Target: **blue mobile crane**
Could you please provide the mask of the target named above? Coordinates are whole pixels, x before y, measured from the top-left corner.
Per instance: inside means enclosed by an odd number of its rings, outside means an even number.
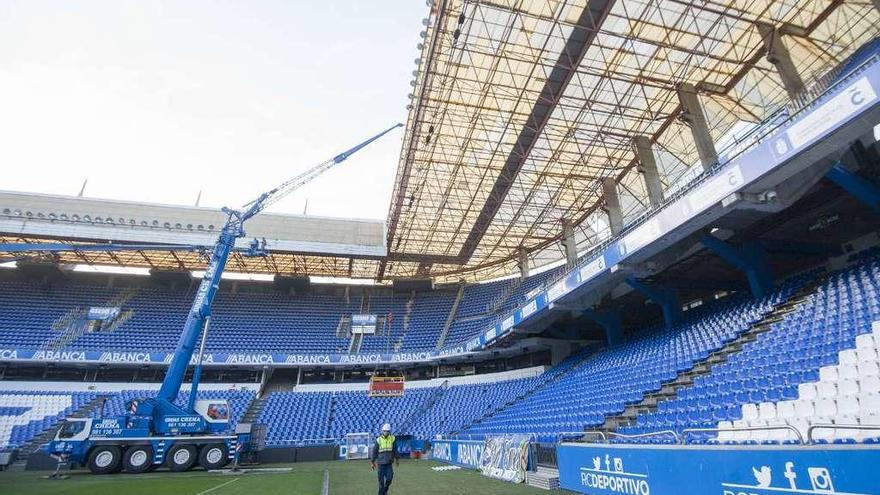
[[[132,400],[128,403],[126,413],[115,417],[91,419],[68,419],[59,427],[53,440],[46,445],[45,451],[57,458],[87,466],[95,475],[121,471],[140,473],[164,464],[172,471],[186,471],[197,464],[207,469],[218,469],[237,457],[239,446],[248,440],[247,433],[223,434],[229,425],[230,409],[226,400],[196,400],[201,370],[201,361],[210,322],[211,308],[229,255],[235,248],[235,240],[245,236],[244,223],[274,203],[402,124],[396,124],[352,148],[304,172],[261,195],[238,210],[222,208],[228,218],[211,252],[210,258],[163,382],[156,397]],[[123,250],[137,248],[130,245],[72,245],[58,244],[36,245],[5,246],[6,252],[100,250]],[[191,363],[195,364],[188,404],[180,405],[175,403],[187,370]],[[251,241],[247,255],[266,255],[265,242]],[[193,359],[201,335],[201,343],[197,358]],[[179,246],[185,249],[197,249],[197,246]]]

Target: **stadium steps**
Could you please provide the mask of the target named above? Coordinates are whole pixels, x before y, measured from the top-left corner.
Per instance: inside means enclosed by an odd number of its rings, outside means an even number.
[[[615,432],[619,427],[632,426],[639,415],[656,411],[660,403],[677,397],[678,391],[693,384],[695,378],[711,373],[713,366],[727,361],[730,355],[740,352],[745,344],[755,341],[761,333],[771,330],[773,324],[783,320],[785,315],[795,310],[800,305],[809,300],[810,296],[825,278],[824,274],[806,284],[786,301],[778,306],[736,338],[720,349],[712,353],[705,359],[695,363],[693,367],[685,371],[680,372],[675,379],[662,384],[659,390],[644,395],[641,401],[626,406],[623,412],[617,415],[606,417],[605,424],[597,430],[608,432]]]
[[[543,381],[527,392],[504,403],[468,424],[455,433],[461,433],[476,425],[490,418],[499,412],[515,404],[526,400],[533,395],[551,384],[559,380],[569,372],[591,357],[594,353],[595,349],[582,349],[559,364],[550,370],[545,372],[545,375],[550,373],[554,374],[550,378]]]
[[[422,416],[432,409],[437,402],[443,398],[449,388],[448,380],[444,380],[444,382],[432,392],[422,405],[414,410],[400,425],[400,426],[397,430],[404,433],[410,433],[409,430]]]
[[[457,294],[437,341],[436,349],[441,349],[444,345],[451,327],[456,320],[459,305],[463,298],[465,289],[465,284],[461,283],[457,292]]]
[[[24,470],[28,459],[31,455],[38,451],[42,445],[52,440],[60,423],[44,430],[27,443],[19,447],[16,459],[16,461],[9,466],[9,470]],[[86,418],[94,416],[94,412],[100,412],[108,396],[99,396],[94,399],[69,415],[68,418]]]
[[[242,418],[239,422],[242,423],[252,423],[256,422],[260,415],[265,405],[268,395],[261,398],[255,398],[251,403]]]
[[[538,488],[546,490],[559,490],[559,473],[558,469],[542,466],[538,466],[536,471],[526,471],[526,484]]]

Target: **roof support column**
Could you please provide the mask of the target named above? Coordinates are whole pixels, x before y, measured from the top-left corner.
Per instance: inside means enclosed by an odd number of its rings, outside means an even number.
[[[521,280],[525,280],[529,275],[529,268],[528,251],[523,247],[518,248],[518,267],[520,271],[520,276]]]
[[[567,266],[572,267],[576,265],[578,256],[573,226],[570,220],[564,219],[562,221],[562,231],[563,245],[565,253]]]
[[[651,206],[656,207],[662,203],[663,199],[663,190],[661,181],[657,167],[655,156],[652,150],[652,144],[650,138],[644,135],[634,136],[633,145],[636,157],[639,164],[638,169],[644,179]]]
[[[622,319],[619,310],[614,309],[601,311],[593,309],[587,309],[582,312],[582,315],[600,325],[605,331],[607,345],[610,347],[623,343],[623,334]]]
[[[643,282],[633,277],[626,277],[626,283],[635,290],[643,295],[652,302],[661,306],[667,328],[672,328],[680,321],[681,313],[681,305],[677,293],[673,290],[665,287],[657,286],[649,286]]]
[[[723,259],[745,273],[749,282],[751,292],[755,298],[762,298],[771,292],[774,286],[774,278],[764,250],[756,243],[749,244],[741,247],[735,247],[710,234],[707,234],[701,238],[701,243]]]
[[[689,83],[683,83],[678,86],[677,90],[678,98],[682,108],[681,119],[687,123],[691,130],[703,168],[707,169],[713,165],[718,161],[718,156],[697,93],[695,86]]]
[[[790,99],[794,99],[798,94],[802,92],[805,86],[792,60],[788,50],[782,41],[780,32],[771,25],[763,24],[759,24],[758,29],[762,37],[767,60],[775,67]]]
[[[607,214],[612,236],[618,235],[623,229],[623,219],[617,187],[615,180],[610,177],[605,177],[602,181],[604,204],[604,209]]]
[[[856,174],[847,168],[839,161],[828,171],[825,177],[857,199],[873,209],[875,213],[880,213],[880,187]]]

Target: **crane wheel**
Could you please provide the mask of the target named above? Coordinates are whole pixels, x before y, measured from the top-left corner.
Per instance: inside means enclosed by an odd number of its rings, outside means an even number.
[[[199,464],[207,470],[220,469],[228,463],[228,449],[225,444],[221,443],[209,444],[202,447],[199,457]]]
[[[143,473],[150,469],[153,463],[153,448],[149,445],[132,445],[125,450],[122,461],[124,470],[129,473]]]
[[[172,447],[167,454],[167,465],[171,471],[180,472],[190,469],[197,462],[197,451],[195,445],[185,444],[179,444]]]
[[[118,471],[121,465],[121,451],[119,447],[111,445],[99,445],[90,452],[87,463],[90,471],[95,474],[109,474]]]

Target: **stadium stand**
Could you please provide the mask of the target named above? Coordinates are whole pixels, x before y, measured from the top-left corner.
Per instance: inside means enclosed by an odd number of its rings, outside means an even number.
[[[37,435],[48,429],[52,428],[59,422],[92,401],[97,397],[96,393],[89,392],[67,393],[35,391],[20,391],[0,390],[0,449],[7,448],[18,448],[34,439]]]
[[[595,428],[604,425],[606,416],[623,412],[627,404],[638,402],[648,393],[659,390],[663,385],[736,338],[753,324],[758,322],[777,305],[784,301],[804,283],[809,276],[792,278],[772,294],[760,300],[750,300],[743,296],[735,296],[698,309],[685,323],[670,329],[658,328],[647,330],[621,346],[609,348],[590,357],[566,373],[556,381],[535,394],[504,409],[482,423],[465,428],[466,433],[480,435],[500,433],[534,433],[553,436],[560,433],[581,431],[585,428]]]
[[[795,440],[795,433],[788,429],[735,431],[739,428],[751,428],[793,426],[806,439],[810,425],[827,424],[880,426],[880,376],[877,348],[880,324],[871,324],[879,320],[878,287],[880,283],[880,260],[874,253],[857,257],[855,266],[830,275],[807,297],[780,321],[773,323],[726,362],[713,367],[710,374],[695,378],[693,385],[680,390],[676,399],[660,403],[657,412],[639,416],[637,426],[625,429],[624,433],[639,434],[659,429],[712,428],[731,429],[717,435],[704,435],[702,439],[729,442],[783,443]],[[814,433],[819,440],[842,442],[880,438],[880,430],[840,429],[819,429]]]

